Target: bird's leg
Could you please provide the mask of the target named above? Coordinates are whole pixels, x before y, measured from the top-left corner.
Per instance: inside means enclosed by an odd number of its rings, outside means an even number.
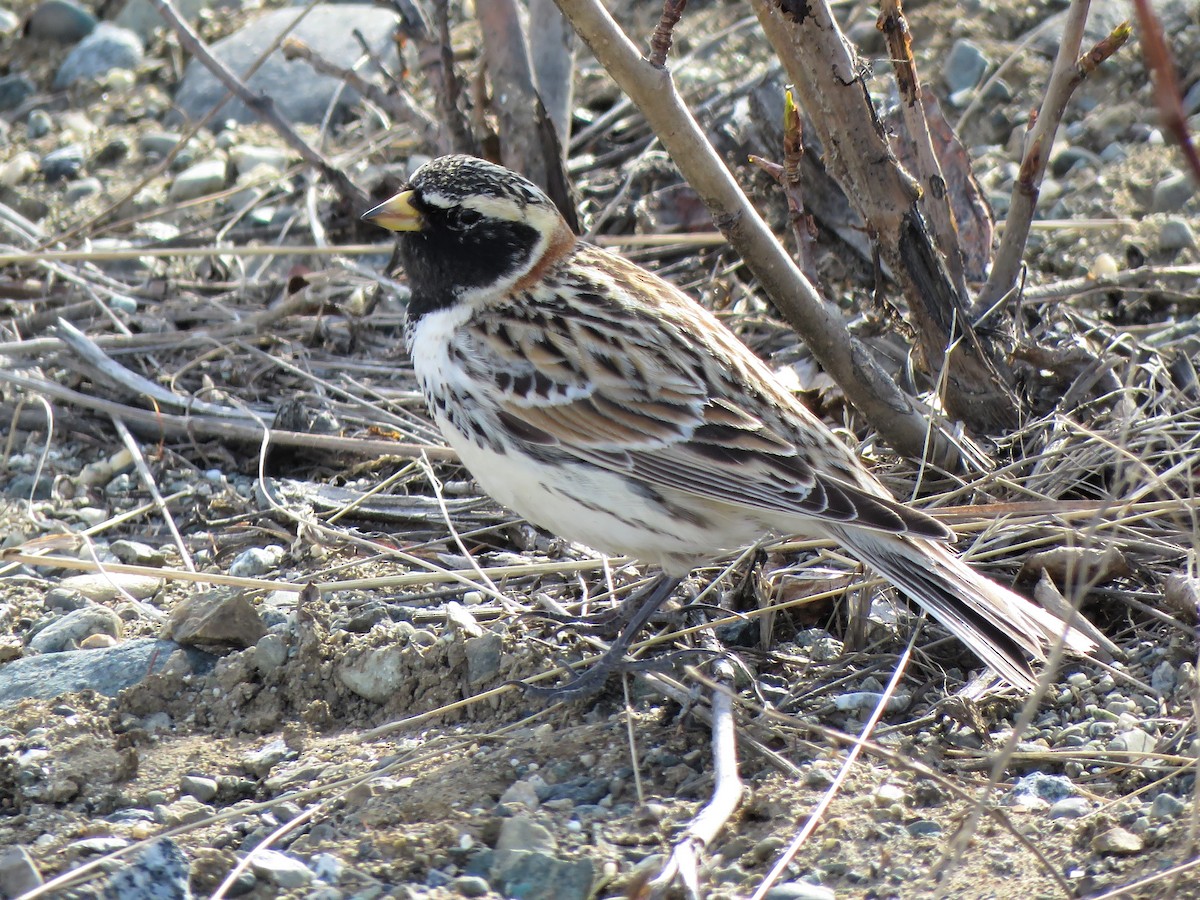
[[[666,601],[682,580],[663,574],[643,590],[630,597],[622,604],[621,613],[631,610],[627,620],[605,653],[585,672],[564,685],[547,688],[522,684],[525,694],[538,698],[552,701],[573,700],[587,697],[601,690],[611,673],[620,668],[625,653],[634,641],[637,634]]]

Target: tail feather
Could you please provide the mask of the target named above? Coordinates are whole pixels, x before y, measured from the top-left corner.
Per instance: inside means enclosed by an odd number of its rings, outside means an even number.
[[[1065,633],[1065,649],[1084,656],[1097,649],[1094,641],[1046,610],[975,571],[941,544],[922,539],[851,528],[833,528],[834,536],[845,544],[854,554],[893,583],[973,651],[985,663],[1018,688],[1032,690],[1037,680],[1031,662],[1044,662],[1047,650]]]

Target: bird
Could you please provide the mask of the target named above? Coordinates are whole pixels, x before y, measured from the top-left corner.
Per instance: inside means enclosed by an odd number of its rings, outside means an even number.
[[[410,289],[403,336],[432,418],[470,473],[492,498],[542,529],[609,555],[630,556],[659,574],[641,594],[628,599],[628,622],[593,669],[544,694],[559,699],[598,692],[641,628],[694,568],[773,535],[832,540],[890,582],[946,628],[1007,683],[1027,693],[1036,685],[1036,667],[1060,638],[1069,652],[1085,656],[1095,647],[1091,639],[1042,607],[972,569],[950,549],[951,529],[927,514],[898,501],[851,450],[717,317],[672,284],[620,256],[577,238],[545,191],[516,172],[476,157],[455,154],[432,159],[416,169],[399,193],[363,214],[363,219],[397,233],[397,255]]]

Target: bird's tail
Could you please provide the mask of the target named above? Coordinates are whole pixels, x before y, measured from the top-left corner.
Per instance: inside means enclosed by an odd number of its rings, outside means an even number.
[[[1097,648],[1092,640],[1050,612],[976,572],[944,546],[934,541],[854,528],[834,528],[835,537],[846,545],[855,555],[893,583],[971,649],[985,663],[1018,688],[1033,690],[1037,680],[1031,662],[1044,662],[1047,650],[1065,633],[1064,646],[1071,652],[1085,656]]]

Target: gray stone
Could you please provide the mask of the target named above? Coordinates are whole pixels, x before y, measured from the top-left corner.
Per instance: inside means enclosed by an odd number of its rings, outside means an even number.
[[[239,145],[230,149],[229,154],[234,164],[238,177],[244,175],[263,165],[281,174],[288,167],[291,157],[287,151],[281,148],[267,146],[245,145]]]
[[[77,144],[71,144],[52,151],[44,156],[39,163],[39,169],[47,181],[51,182],[75,177],[83,167],[84,161],[84,152],[82,146]]]
[[[68,0],[44,0],[33,11],[26,23],[26,33],[28,37],[57,41],[61,43],[74,43],[86,37],[96,28],[97,20],[92,14],[82,7]]]
[[[135,32],[103,21],[91,33],[72,49],[57,71],[54,82],[55,88],[61,90],[83,80],[94,79],[116,68],[134,69],[141,64],[143,57],[142,41]]]
[[[230,565],[230,574],[239,577],[256,577],[268,574],[280,564],[286,555],[286,551],[281,545],[266,545],[268,546],[251,548],[238,555]]]
[[[281,635],[273,633],[268,633],[261,638],[255,646],[254,662],[259,672],[265,674],[282,666],[287,662],[288,648]]]
[[[1144,845],[1143,839],[1122,827],[1114,827],[1096,836],[1091,843],[1092,851],[1108,855],[1131,855],[1140,853]]]
[[[243,648],[255,645],[266,633],[267,629],[261,617],[251,601],[242,593],[232,594],[218,589],[201,594],[189,596],[172,610],[161,635],[186,645],[207,644],[227,644]]]
[[[1091,803],[1084,797],[1067,797],[1052,804],[1048,812],[1049,818],[1054,819],[1064,818],[1069,819],[1081,818],[1091,813]]]
[[[121,691],[164,669],[176,651],[185,650],[180,657],[190,671],[203,674],[212,668],[216,659],[208,654],[183,648],[173,642],[150,639],[138,639],[105,649],[73,651],[25,657],[0,666],[0,707],[5,707],[27,698],[52,699],[81,690],[93,690],[107,696],[115,696]]]
[[[1151,212],[1177,212],[1192,198],[1195,192],[1195,186],[1190,175],[1184,172],[1175,172],[1159,182],[1154,186],[1151,208]]]
[[[1196,246],[1195,234],[1187,221],[1179,218],[1169,218],[1162,224],[1159,234],[1159,248],[1165,252],[1173,252]]]
[[[53,121],[47,112],[41,109],[35,109],[30,112],[26,120],[27,137],[31,140],[35,140],[49,134],[53,127]],[[82,161],[82,149],[78,155]]]
[[[5,36],[12,34],[20,25],[20,19],[15,13],[6,8],[0,7],[0,35]]]
[[[1187,803],[1172,795],[1164,793],[1157,795],[1151,805],[1150,815],[1152,819],[1163,820],[1173,819],[1181,815],[1187,808]]]
[[[943,65],[942,76],[950,92],[955,93],[973,88],[979,84],[991,63],[978,46],[966,39],[959,39],[954,43]]]
[[[1150,754],[1154,753],[1157,742],[1153,736],[1139,729],[1135,729],[1116,735],[1108,744],[1107,749],[1111,751]],[[1138,764],[1143,760],[1137,759],[1131,759],[1126,764]]]
[[[138,600],[144,600],[154,596],[163,585],[163,579],[155,577],[114,573],[97,572],[65,578],[59,584],[60,588],[77,592],[91,600],[98,602],[111,602],[126,593]]]
[[[281,852],[269,849],[255,851],[251,857],[251,868],[256,876],[271,884],[284,889],[296,889],[306,886],[315,878],[314,873],[302,862]]]
[[[70,612],[56,619],[32,637],[28,644],[30,648],[39,653],[56,653],[73,650],[86,638],[95,634],[106,634],[117,638],[121,633],[121,619],[117,614],[103,606],[92,605]]]
[[[527,900],[589,900],[595,876],[594,865],[589,859],[562,860],[541,852],[522,852],[508,853],[502,863],[498,862],[492,871],[491,883],[503,896]]]
[[[103,186],[99,179],[94,177],[89,177],[75,181],[68,186],[64,193],[65,202],[73,205],[90,196],[103,192]]]
[[[450,885],[462,896],[470,898],[483,897],[489,892],[490,888],[487,880],[479,876],[467,875],[455,878]]]
[[[14,109],[35,93],[36,87],[32,81],[24,75],[19,73],[15,73],[0,77],[0,112]]]
[[[168,198],[171,202],[182,203],[224,190],[227,178],[227,165],[224,159],[213,158],[194,164],[178,174],[168,190]],[[261,548],[252,548],[243,553],[231,564],[230,573],[240,577],[254,577],[269,571],[269,566],[259,561],[259,557],[265,558],[265,551]],[[238,567],[239,571],[235,573],[234,567]]]
[[[344,686],[356,694],[370,701],[382,703],[394,696],[409,676],[401,647],[390,646],[364,650],[357,655],[345,656],[337,670],[337,676]]]
[[[500,635],[492,633],[466,640],[465,649],[467,664],[467,675],[469,683],[474,684],[494,677],[499,672],[503,642]]]
[[[183,775],[180,781],[180,790],[189,795],[205,803],[211,802],[217,796],[218,784],[215,779],[201,776],[189,775]]]
[[[172,803],[156,805],[154,809],[155,821],[170,828],[202,821],[214,814],[214,808],[191,796],[181,796]]]
[[[131,565],[152,566],[161,566],[166,562],[162,550],[143,543],[124,539],[119,539],[112,542],[109,548],[116,558],[123,563]]]
[[[918,820],[909,824],[906,828],[910,836],[915,837],[940,835],[943,831],[943,826],[938,822],[931,820]]]
[[[557,849],[557,844],[553,835],[548,829],[525,816],[514,816],[503,820],[495,849],[498,861],[507,854],[515,852],[536,852],[554,853]]]
[[[1169,695],[1174,689],[1178,680],[1178,674],[1176,668],[1167,660],[1163,660],[1154,669],[1151,676],[1151,687],[1157,692],[1163,695]]]
[[[764,896],[764,900],[835,900],[836,896],[835,892],[830,888],[801,881],[779,883],[768,890]]]
[[[345,868],[343,861],[338,857],[330,853],[318,853],[311,858],[310,867],[316,879],[330,885],[335,884],[339,881]]]
[[[355,35],[356,30],[366,37],[372,52],[388,66],[396,65],[396,50],[392,38],[398,17],[388,10],[364,4],[319,4],[289,34],[307,43],[316,54],[335,65],[352,68],[363,53]],[[331,103],[336,103],[336,118],[341,117],[358,101],[358,93],[343,87],[341,80],[317,73],[302,60],[287,61],[277,48],[248,81],[250,89],[270,99],[286,120],[316,124],[323,120]],[[278,9],[263,14],[232,35],[211,45],[214,55],[235,72],[246,71],[277,38],[297,20],[299,9]],[[175,99],[175,106],[186,119],[197,120],[223,101],[228,91],[198,59],[187,65]],[[230,100],[222,106],[214,121],[232,119],[243,124],[257,120],[255,114],[239,100]],[[379,77],[368,67],[358,72],[366,78]]]
[[[1078,792],[1076,786],[1066,777],[1033,772],[1018,779],[1004,802],[1009,805],[1037,806],[1041,804],[1049,805],[1067,797],[1074,796]]]
[[[35,864],[24,848],[20,846],[11,846],[0,852],[0,894],[9,897],[17,897],[41,885],[43,880]]]
[[[150,845],[132,862],[114,872],[105,885],[102,894],[104,900],[187,900],[191,897],[188,881],[189,864],[187,858],[179,847],[169,839],[163,838]]]
[[[177,132],[151,131],[141,135],[138,139],[139,150],[145,155],[163,158],[173,151],[182,139],[183,135]]]

